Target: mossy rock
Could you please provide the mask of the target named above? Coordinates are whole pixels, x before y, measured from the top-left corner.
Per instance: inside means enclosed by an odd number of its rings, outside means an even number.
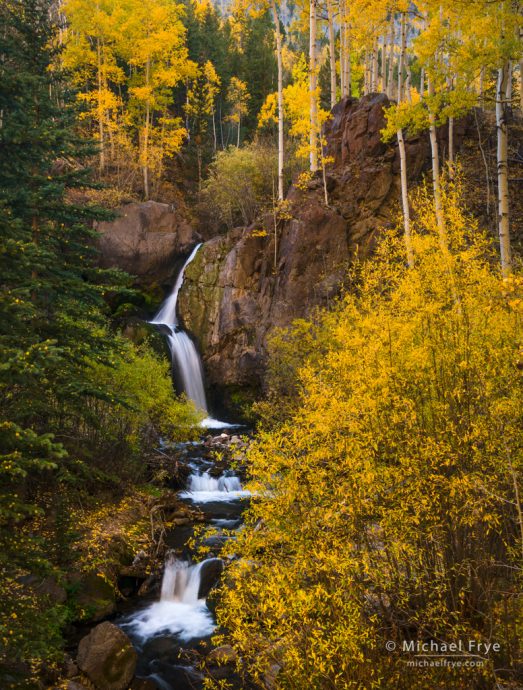
[[[98,622],[115,612],[116,606],[116,595],[114,587],[108,582],[102,574],[93,571],[85,573],[73,573],[69,578],[70,599],[74,605],[78,620]]]

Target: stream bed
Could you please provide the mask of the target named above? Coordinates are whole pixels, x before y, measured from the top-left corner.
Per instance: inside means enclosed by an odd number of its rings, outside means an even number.
[[[242,443],[238,437],[215,433],[205,444],[182,444],[188,475],[185,487],[178,492],[179,499],[203,513],[205,524],[211,529],[212,535],[204,539],[210,550],[209,558],[198,561],[189,545],[194,533],[194,525],[186,525],[172,528],[165,536],[167,550],[160,592],[155,598],[146,597],[127,602],[125,611],[114,621],[129,637],[138,653],[137,676],[149,680],[151,688],[155,687],[161,690],[200,690],[203,686],[203,675],[194,661],[204,656],[212,647],[210,640],[216,626],[212,603],[207,599],[213,587],[219,580],[224,566],[223,561],[217,556],[225,540],[234,538],[234,531],[242,527],[242,515],[251,494],[242,487],[240,476],[221,462],[219,467],[209,458],[208,443],[218,447],[236,439]]]

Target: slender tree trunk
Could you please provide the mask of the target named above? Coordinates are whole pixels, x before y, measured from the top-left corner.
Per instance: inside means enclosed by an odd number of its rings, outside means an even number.
[[[148,96],[146,103],[145,124],[144,130],[143,153],[143,172],[144,192],[145,200],[149,199],[149,140],[150,118],[150,100]],[[147,58],[146,67],[146,85],[148,88],[150,81],[150,60]]]
[[[414,264],[414,254],[412,244],[410,213],[408,194],[407,167],[405,144],[403,131],[399,128],[397,135],[400,157],[400,166],[401,186],[402,204],[404,224],[406,251],[409,268],[413,268]]]
[[[429,128],[432,158],[433,189],[434,195],[435,211],[437,227],[441,246],[443,251],[447,252],[447,243],[445,223],[441,193],[439,153],[436,126],[436,118],[431,104],[429,104]],[[434,97],[434,90],[433,81],[429,75],[428,82],[428,98]]]
[[[420,80],[420,96],[422,100],[424,96],[425,86],[425,69],[421,67]]]
[[[344,10],[344,0],[339,0],[338,8],[339,10],[339,23],[340,27],[339,32],[339,54],[340,76],[340,88],[341,98],[346,97],[345,76],[345,52],[346,26]]]
[[[449,116],[448,125],[448,160],[449,176],[452,181],[454,178],[454,160],[455,156],[454,149],[454,118]]]
[[[352,96],[352,74],[351,51],[351,25],[347,23],[346,28],[346,44],[345,67],[345,81],[346,95],[350,97]]]
[[[394,72],[394,55],[395,35],[395,31],[394,12],[391,12],[390,29],[389,61],[388,66],[387,89],[387,95],[391,100],[393,96]]]
[[[217,148],[217,134],[215,116],[215,110],[213,109],[212,115],[213,135],[213,144],[214,152],[216,152]]]
[[[277,54],[278,76],[278,176],[278,199],[281,201],[284,197],[284,116],[283,93],[283,68],[282,39],[279,18],[276,6],[275,0],[271,0],[271,7],[275,29],[275,33]]]
[[[335,41],[334,19],[333,0],[327,0],[328,23],[329,43],[330,71],[330,100],[331,108],[333,108],[337,101],[337,85],[336,64]]]
[[[397,100],[399,104],[403,99],[404,84],[403,80],[406,58],[407,30],[406,12],[402,12],[401,17],[401,45],[398,69],[398,83]]]
[[[239,114],[237,133],[237,148],[239,148],[240,144],[240,140],[241,122],[241,117]]]
[[[99,165],[100,172],[104,172],[105,164],[104,129],[103,107],[102,103],[103,99],[102,95],[103,91],[102,80],[102,64],[100,40],[97,38],[97,67],[98,89],[98,115],[99,137],[100,142]]]
[[[500,250],[502,273],[504,277],[510,276],[512,269],[510,231],[508,169],[508,139],[506,102],[507,82],[511,78],[510,71],[510,64],[508,60],[498,71],[498,75],[496,95],[497,155],[498,195],[498,224],[500,244]]]
[[[375,93],[378,89],[377,83],[378,81],[378,70],[379,66],[378,59],[378,46],[375,40],[373,47],[371,59],[371,92]]]
[[[317,87],[317,0],[310,0],[310,35],[309,58],[310,102],[310,170],[315,173],[318,169],[318,120]]]
[[[479,105],[482,111],[484,108],[484,91],[485,73],[486,69],[483,65],[480,70],[479,93]]]

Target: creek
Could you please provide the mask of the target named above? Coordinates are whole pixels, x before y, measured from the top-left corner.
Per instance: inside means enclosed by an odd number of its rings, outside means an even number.
[[[138,653],[137,676],[149,679],[161,690],[198,690],[203,687],[203,675],[193,660],[210,649],[210,639],[216,627],[216,620],[208,596],[221,574],[224,564],[216,555],[198,562],[188,545],[194,533],[194,525],[180,527],[175,527],[166,534],[165,541],[170,548],[166,555],[159,597],[155,601],[140,599],[132,603],[116,622],[128,635]],[[181,269],[172,291],[150,323],[155,325],[166,337],[172,359],[173,373],[179,390],[184,392],[206,416],[201,426],[214,432],[204,441],[178,444],[178,449],[186,464],[188,475],[185,487],[178,492],[178,498],[203,514],[205,523],[212,528],[213,536],[207,540],[211,553],[218,553],[225,539],[234,538],[234,530],[242,528],[241,516],[249,497],[249,492],[243,489],[240,477],[232,470],[222,465],[218,468],[209,456],[209,444],[220,446],[240,439],[225,433],[236,426],[213,418],[208,409],[201,360],[193,339],[181,328],[177,314],[177,302],[187,265],[194,259],[200,244],[192,252]]]

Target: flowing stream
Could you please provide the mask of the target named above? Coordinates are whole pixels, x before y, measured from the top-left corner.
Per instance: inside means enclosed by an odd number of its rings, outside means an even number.
[[[149,679],[161,690],[197,690],[203,687],[203,675],[187,659],[187,651],[193,649],[201,650],[209,640],[216,627],[214,616],[207,602],[207,595],[219,578],[223,567],[222,559],[214,557],[193,564],[187,545],[194,528],[176,527],[166,538],[168,545],[170,538],[172,550],[167,553],[158,601],[140,602],[135,609],[117,621],[129,636],[138,652],[137,676]],[[178,493],[180,499],[203,512],[206,521],[217,534],[207,540],[210,546],[219,548],[224,539],[233,538],[230,531],[242,527],[241,513],[250,494],[243,488],[239,477],[230,470],[219,472],[208,458],[208,450],[203,442],[182,444],[190,470],[185,489]],[[212,418],[208,411],[201,360],[195,345],[187,333],[180,327],[177,312],[177,302],[186,267],[194,259],[200,244],[192,252],[181,269],[172,291],[151,322],[166,335],[175,372],[185,393],[206,416],[201,426],[220,429],[236,426]]]
[[[167,553],[158,601],[139,602],[136,609],[121,618],[118,623],[131,639],[138,653],[137,676],[151,680],[162,690],[200,690],[203,686],[203,675],[184,655],[190,649],[202,650],[201,645],[208,643],[217,625],[206,598],[221,575],[223,563],[220,558],[212,557],[196,563],[191,562],[185,544],[192,534],[175,527],[166,538],[177,542],[178,548]],[[219,547],[220,540],[234,538],[234,530],[242,527],[241,514],[250,493],[242,488],[240,478],[227,469],[216,477],[209,473],[214,471],[211,462],[203,456],[198,456],[199,447],[192,444],[186,444],[196,456],[187,464],[193,469],[187,480],[186,489],[178,493],[181,499],[202,511],[208,524],[216,534],[204,542]]]

